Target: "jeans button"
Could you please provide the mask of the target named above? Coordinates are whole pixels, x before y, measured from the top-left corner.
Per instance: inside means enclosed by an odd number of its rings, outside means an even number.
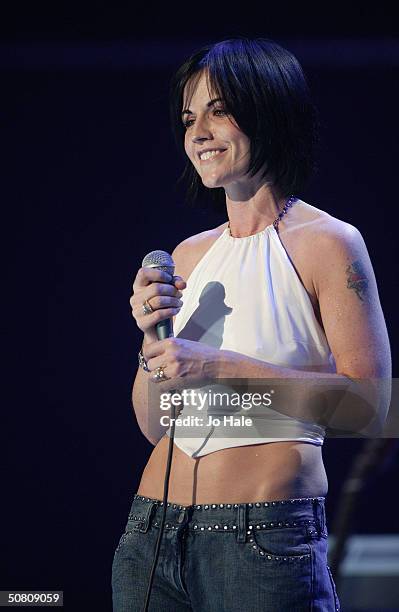
[[[185,516],[185,512],[183,511],[181,511],[177,518],[178,523],[182,523],[184,520]]]

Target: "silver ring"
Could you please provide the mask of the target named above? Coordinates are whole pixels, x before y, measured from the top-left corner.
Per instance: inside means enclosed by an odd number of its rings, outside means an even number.
[[[154,311],[150,304],[149,304],[148,300],[144,300],[146,301],[142,304],[142,306],[144,314],[145,315],[150,314]]]
[[[164,380],[168,380],[168,378],[165,374],[164,371],[164,367],[167,367],[165,366],[158,366],[154,371],[154,378],[156,382]]]

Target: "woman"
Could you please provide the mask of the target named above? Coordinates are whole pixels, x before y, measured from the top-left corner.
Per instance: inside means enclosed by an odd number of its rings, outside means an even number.
[[[270,40],[235,38],[199,50],[178,70],[171,85],[171,115],[177,138],[184,141],[191,200],[206,190],[227,212],[228,222],[182,241],[171,254],[176,266],[173,285],[167,273],[145,267],[139,270],[133,285],[132,314],[145,336],[133,390],[133,403],[138,423],[145,436],[155,445],[135,495],[125,531],[115,552],[112,578],[114,610],[142,610],[159,529],[170,428],[150,411],[148,388],[173,389],[182,380],[201,390],[201,381],[221,379],[296,379],[310,383],[319,377],[339,383],[357,378],[390,377],[390,348],[373,271],[364,241],[355,227],[294,196],[302,190],[313,169],[317,129],[316,115],[300,65],[293,55]],[[299,408],[288,402],[276,408],[261,405],[258,422],[243,426],[238,434],[230,423],[218,428],[204,418],[200,424],[176,425],[165,529],[150,600],[150,610],[247,611],[339,610],[339,603],[327,561],[327,536],[324,502],[328,486],[321,450],[327,423],[325,413],[304,402]],[[156,322],[174,316],[174,338],[157,341]],[[198,404],[184,405],[181,416],[198,414]],[[345,429],[336,411],[334,426]],[[216,413],[208,399],[207,416]],[[233,412],[238,417],[246,412],[238,406]]]

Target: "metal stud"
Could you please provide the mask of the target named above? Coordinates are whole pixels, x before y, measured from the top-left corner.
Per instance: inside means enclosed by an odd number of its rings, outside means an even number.
[[[213,529],[212,528],[211,526],[208,526],[208,529],[209,531]]]
[[[247,535],[251,535],[251,531],[249,529],[247,532]]]
[[[219,529],[219,525],[215,525],[214,527],[215,529]]]
[[[250,502],[248,505],[249,508],[252,508],[253,506],[252,502],[251,504]]]
[[[219,507],[222,508],[224,507],[224,504],[219,504]]]
[[[262,505],[258,502],[256,502],[255,505],[256,507],[260,507]]]
[[[201,525],[200,530],[204,531],[205,529],[206,528],[202,526]]]
[[[264,556],[265,555],[264,551],[261,550],[259,551],[260,555]]]
[[[233,506],[231,504],[226,504],[228,505],[225,507],[230,508]]]
[[[193,527],[195,529],[199,528],[197,527],[199,526],[195,524]]]
[[[249,530],[252,530],[253,528],[252,524],[251,526],[250,524],[248,527]]]
[[[227,527],[229,526],[225,525],[223,526],[224,530],[227,530],[229,528]]]
[[[204,508],[204,509],[208,509],[209,507],[209,505],[205,505]]]
[[[212,508],[216,508],[217,506],[217,504],[212,504]]]

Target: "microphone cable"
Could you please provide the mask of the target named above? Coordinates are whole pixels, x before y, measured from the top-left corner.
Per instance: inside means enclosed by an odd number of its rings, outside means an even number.
[[[167,503],[169,483],[173,452],[175,425],[175,406],[173,402],[171,402],[171,413],[172,423],[169,441],[168,453],[165,476],[164,482],[163,503],[163,508],[160,526],[155,551],[153,563],[150,574],[147,589],[146,597],[144,605],[143,612],[148,612],[148,608],[151,591],[161,544],[165,520],[166,518]]]

